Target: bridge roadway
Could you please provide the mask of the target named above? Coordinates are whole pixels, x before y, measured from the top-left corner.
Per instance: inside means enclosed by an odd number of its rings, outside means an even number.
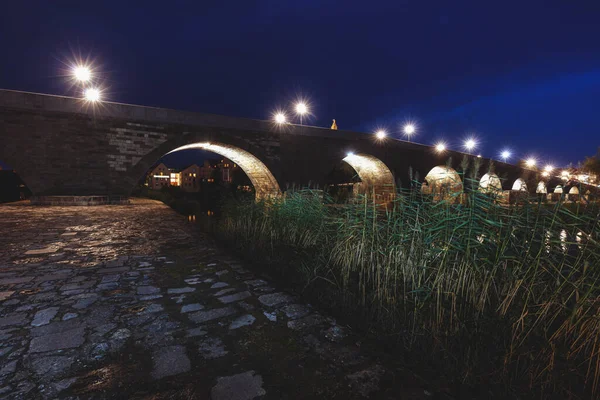
[[[259,396],[265,399],[305,399],[410,398],[425,398],[423,386],[411,373],[391,367],[386,358],[349,330],[304,303],[294,293],[287,293],[217,247],[183,217],[157,201],[134,199],[135,206],[100,206],[91,208],[70,206],[36,207],[21,203],[0,206],[0,228],[3,238],[0,254],[0,398],[121,398],[250,399]]]

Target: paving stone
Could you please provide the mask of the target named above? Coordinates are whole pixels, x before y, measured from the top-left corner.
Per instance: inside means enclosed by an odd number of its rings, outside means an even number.
[[[165,377],[187,372],[190,370],[191,366],[190,360],[187,356],[184,346],[177,345],[162,348],[154,351],[152,357],[154,367],[151,376],[155,379],[160,379]]]
[[[64,232],[66,233],[62,233],[60,236],[66,237],[71,236],[73,236],[77,235],[77,232]]]
[[[10,306],[19,304],[21,301],[18,299],[9,299],[11,300],[6,300],[3,305],[6,306]]]
[[[294,320],[305,316],[309,314],[310,310],[307,306],[299,304],[290,304],[282,308],[282,310],[288,318]]]
[[[156,287],[152,286],[140,286],[138,287],[137,288],[137,294],[140,295],[154,295],[160,292],[160,289]]]
[[[47,325],[56,315],[58,313],[59,307],[51,307],[46,309],[38,311],[35,315],[33,320],[31,323],[32,326],[38,327],[43,325]]]
[[[200,327],[197,328],[189,329],[188,328],[186,336],[188,337],[192,337],[203,336],[207,334],[207,331],[204,330]]]
[[[22,325],[26,323],[27,318],[27,314],[23,313],[18,313],[20,314],[15,314],[9,315],[5,317],[0,318],[0,327],[2,327],[14,325]]]
[[[190,287],[184,287],[182,288],[176,288],[168,289],[167,293],[170,294],[180,294],[193,292],[197,289]]]
[[[220,338],[209,338],[204,340],[199,343],[199,352],[202,357],[206,359],[213,359],[221,357],[227,354],[229,352],[225,348],[223,343]]]
[[[251,286],[255,287],[267,285],[267,282],[264,280],[260,279],[257,279],[253,280],[248,280],[243,282]]]
[[[98,300],[98,297],[93,296],[95,297],[90,297],[79,299],[72,307],[76,309],[84,309],[88,307],[94,303]]]
[[[115,290],[116,289],[120,286],[119,285],[117,282],[108,282],[110,283],[106,283],[97,285],[96,290],[99,291]]]
[[[225,282],[219,282],[212,284],[210,288],[213,289],[223,288],[228,286],[230,285]]]
[[[74,357],[62,356],[50,356],[48,357],[37,357],[33,358],[31,366],[37,375],[46,380],[53,379],[69,369],[74,361]]]
[[[291,302],[295,299],[293,297],[287,294],[283,293],[273,293],[271,294],[266,294],[258,297],[259,302],[266,306],[273,307]]]
[[[244,326],[248,326],[251,325],[255,322],[256,318],[250,314],[247,314],[237,318],[230,324],[229,328],[230,330],[234,330]]]
[[[76,320],[70,320],[68,321],[53,322],[47,325],[39,327],[35,327],[31,329],[31,335],[34,337],[42,336],[50,334],[65,332],[73,329],[81,327],[81,322]]]
[[[204,282],[199,278],[187,278],[189,279],[185,279],[184,282],[189,285],[196,285]]]
[[[0,301],[3,301],[9,298],[11,295],[15,293],[15,291],[4,291],[0,292]]]
[[[0,377],[2,377],[13,373],[16,371],[17,363],[18,360],[14,360],[3,365],[0,369]]]
[[[72,273],[55,273],[53,274],[49,274],[36,277],[35,280],[37,282],[43,282],[59,280],[64,280],[70,278],[72,275]]]
[[[78,328],[63,332],[46,335],[33,338],[30,343],[30,352],[33,353],[43,352],[78,347],[84,343],[84,327]]]
[[[20,284],[29,282],[35,277],[31,276],[25,276],[23,277],[17,277],[0,279],[0,285],[3,285]]]
[[[158,299],[163,297],[163,295],[158,294],[156,295],[152,295],[144,296],[140,297],[140,300],[143,301],[148,301]]]
[[[248,371],[243,373],[235,375],[217,378],[217,383],[211,390],[211,400],[251,400],[257,397],[265,395],[266,391],[262,387],[263,383],[261,375],[256,375],[254,371]]]
[[[289,329],[296,330],[304,330],[309,329],[315,326],[324,324],[326,322],[325,318],[317,314],[313,314],[296,320],[288,321],[287,325]]]
[[[65,321],[78,317],[79,314],[75,313],[65,313],[67,314],[63,315],[62,320]]]
[[[57,249],[48,247],[48,248],[39,249],[35,249],[29,250],[24,254],[28,255],[39,255],[48,254],[56,252]]]
[[[218,297],[228,293],[234,292],[237,289],[233,288],[229,288],[221,290],[217,292],[212,296]]]
[[[263,313],[268,320],[272,322],[276,322],[277,320],[277,316],[275,312],[271,312],[263,311]]]
[[[99,360],[105,358],[109,351],[109,344],[104,342],[103,343],[99,343],[94,345],[94,347],[93,347],[90,355],[92,359]]]
[[[197,312],[188,314],[190,320],[197,323],[201,323],[221,318],[232,315],[237,313],[236,309],[230,306],[226,307]]]
[[[197,311],[204,309],[204,306],[198,303],[193,303],[195,304],[189,304],[182,306],[181,311],[181,313],[187,313]]]
[[[88,289],[92,287],[96,284],[96,280],[90,280],[90,281],[74,283],[63,285],[60,289],[60,291],[66,292],[65,291],[77,290]]]
[[[219,276],[219,277],[223,275],[227,274],[230,272],[227,270],[223,270],[215,272],[215,275]]]
[[[117,282],[120,278],[120,274],[111,274],[107,275],[104,275],[101,280],[101,284],[113,282]]]
[[[151,304],[145,308],[140,313],[146,314],[150,313],[154,313],[159,312],[164,310],[163,306],[159,304],[154,303],[152,304]]]
[[[241,292],[229,295],[223,296],[218,298],[218,300],[225,304],[227,304],[238,301],[243,300],[251,296],[251,293],[247,291],[243,291],[245,292]]]
[[[71,378],[67,378],[51,384],[52,389],[55,393],[59,393],[67,389],[71,386],[76,382],[78,378],[77,377],[73,377]]]

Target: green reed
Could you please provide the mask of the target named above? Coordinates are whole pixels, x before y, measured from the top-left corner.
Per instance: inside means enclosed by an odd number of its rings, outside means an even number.
[[[266,254],[297,258],[310,256],[314,276],[306,275],[306,285],[317,282],[314,275],[320,275],[344,307],[369,322],[378,333],[396,339],[412,354],[418,354],[429,363],[443,369],[448,376],[469,383],[486,382],[527,386],[542,391],[598,393],[600,374],[600,272],[599,213],[596,207],[545,203],[536,198],[511,206],[498,202],[494,195],[474,191],[441,200],[414,190],[399,193],[394,201],[386,205],[376,204],[367,196],[345,205],[327,205],[329,199],[318,191],[304,190],[286,194],[285,198],[259,203],[231,203],[226,206],[220,232],[224,238],[235,241],[248,255],[258,250]],[[287,267],[278,262],[278,269]]]

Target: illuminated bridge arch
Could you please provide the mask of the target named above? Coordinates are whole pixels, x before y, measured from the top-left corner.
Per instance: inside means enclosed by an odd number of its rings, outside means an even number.
[[[281,191],[277,181],[267,166],[255,156],[249,152],[238,147],[229,144],[208,142],[202,142],[188,144],[174,149],[167,153],[168,154],[182,150],[195,149],[199,149],[215,153],[227,158],[240,167],[246,174],[254,187],[257,200],[266,199],[276,197],[281,195]]]
[[[547,194],[548,192],[546,182],[544,182],[543,180],[539,182],[536,189],[536,193],[539,194]]]
[[[491,193],[498,192],[502,191],[502,184],[500,178],[496,174],[492,173],[486,173],[481,179],[479,185],[479,191],[486,193]]]
[[[513,183],[512,190],[517,191],[528,191],[528,188],[526,182],[521,178],[519,178]]]
[[[351,166],[356,172],[361,180],[359,193],[368,194],[374,194],[377,198],[387,202],[395,199],[396,190],[396,186],[394,181],[394,177],[390,169],[379,159],[371,155],[359,153],[360,154],[348,154],[343,160]]]
[[[445,200],[457,197],[459,195],[463,192],[463,183],[457,171],[450,167],[446,166],[436,166],[429,171],[425,178],[426,183],[422,187],[422,192],[426,194],[433,194],[435,199],[440,200]]]

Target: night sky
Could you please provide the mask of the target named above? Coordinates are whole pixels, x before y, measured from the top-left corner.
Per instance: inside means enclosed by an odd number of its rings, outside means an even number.
[[[600,0],[420,1],[221,1],[31,1],[5,1],[0,10],[0,88],[78,96],[65,77],[69,64],[78,56],[91,59],[106,91],[106,100],[252,118],[268,119],[276,108],[289,108],[300,95],[309,101],[313,115],[309,124],[327,127],[335,117],[340,128],[370,132],[380,126],[397,133],[405,120],[415,120],[419,128],[415,141],[429,144],[443,138],[454,148],[459,148],[463,139],[473,134],[480,140],[480,153],[495,158],[506,145],[520,156],[533,155],[559,166],[593,155],[600,144]]]

